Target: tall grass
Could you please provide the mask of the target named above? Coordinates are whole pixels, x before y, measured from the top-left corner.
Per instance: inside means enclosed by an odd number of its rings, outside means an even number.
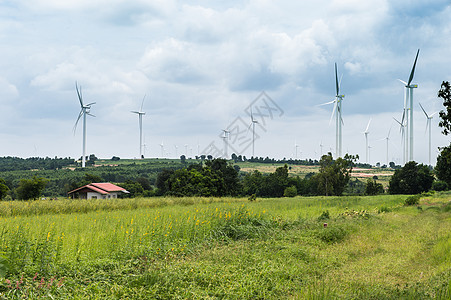
[[[0,285],[0,296],[8,298],[50,294],[56,298],[69,298],[75,295],[79,298],[147,298],[206,298],[279,299],[288,297],[314,299],[341,298],[370,298],[379,299],[446,297],[450,296],[451,262],[448,257],[451,250],[449,196],[431,197],[419,201],[423,209],[403,206],[407,196],[385,196],[371,197],[320,197],[248,200],[231,198],[178,198],[48,201],[0,203],[0,270],[4,258],[7,262],[7,280]]]

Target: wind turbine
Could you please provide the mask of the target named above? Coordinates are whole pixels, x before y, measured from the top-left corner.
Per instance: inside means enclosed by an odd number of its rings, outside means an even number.
[[[403,164],[407,163],[406,162],[407,156],[407,139],[405,138],[406,136],[406,125],[404,122],[404,118],[403,118],[401,122],[399,121],[395,118],[393,118],[400,126],[400,131],[402,135],[403,156]],[[404,117],[404,114],[403,116]]]
[[[364,132],[366,143],[366,148],[365,146],[366,152],[366,163],[369,163],[369,145],[368,141],[369,127],[371,122],[371,118],[370,118],[365,131]]]
[[[388,168],[389,164],[389,139],[392,127],[391,126],[386,137],[378,140],[379,141],[385,140],[386,142],[386,165]]]
[[[161,155],[163,159],[164,157],[164,147],[163,140],[160,145],[161,151]]]
[[[255,141],[255,124],[258,124],[258,121],[253,118],[252,106],[251,109],[251,122],[248,129],[249,130],[252,125],[252,157],[254,157]]]
[[[224,129],[222,130],[224,135],[222,136],[224,143],[224,158],[227,159],[228,159],[228,141],[230,138],[230,131],[226,129]]]
[[[334,105],[330,121],[329,123],[331,122],[334,114],[336,114],[336,157],[341,157],[342,155],[342,126],[344,122],[343,123],[342,114],[342,102],[345,95],[340,95],[340,91],[341,77],[339,83],[337,69],[337,65],[335,62],[335,74],[336,94],[335,99],[329,102],[320,105],[334,104]]]
[[[141,106],[139,111],[130,111],[133,113],[138,114],[139,118],[139,132],[140,136],[139,153],[139,157],[140,159],[143,158],[142,151],[143,146],[142,139],[143,135],[142,130],[142,116],[145,115],[145,112],[143,112],[143,105],[145,97],[145,95],[144,95]]]
[[[83,104],[81,85],[79,89],[77,82],[75,84],[78,97],[81,107],[81,109],[78,117],[74,126],[74,135],[78,123],[81,117],[83,117],[83,139],[82,160],[82,167],[85,168],[86,164],[86,115],[89,115],[95,117],[95,116],[90,113],[91,106],[97,102],[93,102],[85,105],[84,102]]]
[[[392,127],[390,127],[390,128],[386,137],[385,136],[386,144],[386,160],[387,164],[386,165],[388,168],[389,164],[389,139]]]
[[[432,113],[434,114],[428,115],[425,110],[421,104],[420,102],[419,104],[425,115],[427,119],[426,127],[426,131],[427,131],[429,126],[429,153],[428,151],[429,157],[429,165],[431,165],[431,121],[433,117],[437,112]]]
[[[407,149],[409,161],[413,161],[413,89],[419,86],[416,84],[411,84],[413,79],[417,61],[420,49],[418,49],[415,59],[408,81],[406,82],[399,79],[399,81],[404,84],[406,89],[404,103],[404,113],[406,116],[406,126],[407,130],[406,134],[407,134],[406,138],[408,141],[408,146],[406,146],[406,151]]]
[[[321,140],[319,147],[320,145],[320,149],[321,153],[320,154],[322,158],[323,155],[323,149],[324,145],[323,145]]]
[[[294,144],[295,148],[295,158],[297,161],[298,157],[298,148],[300,147],[297,143],[297,141],[295,141],[295,146]]]

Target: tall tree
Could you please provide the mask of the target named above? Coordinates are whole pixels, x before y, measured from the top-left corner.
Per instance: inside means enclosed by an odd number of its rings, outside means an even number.
[[[415,161],[410,161],[401,168],[396,170],[389,182],[389,194],[418,194],[422,192],[428,191],[432,186],[434,179],[432,173],[428,167],[422,164],[418,165]]]
[[[437,177],[439,180],[444,181],[448,184],[448,187],[451,187],[451,145],[449,145],[449,146],[441,148],[441,151],[437,159],[435,170]]]
[[[315,175],[318,185],[318,193],[322,195],[342,195],[348,182],[349,182],[353,166],[358,156],[355,156],[346,154],[343,159],[340,157],[334,161],[331,153],[326,154],[328,155],[323,155],[320,161],[320,169],[319,173]]]
[[[445,110],[441,110],[439,113],[441,120],[438,125],[443,128],[443,131],[442,131],[444,135],[448,135],[451,131],[451,86],[449,82],[447,81],[443,81],[441,85],[441,87],[438,93],[438,97],[443,99],[443,105],[445,106]]]

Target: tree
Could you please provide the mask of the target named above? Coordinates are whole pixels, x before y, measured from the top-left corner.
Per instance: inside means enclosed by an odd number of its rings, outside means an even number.
[[[35,199],[39,198],[46,185],[48,181],[47,179],[39,177],[39,178],[35,176],[31,179],[21,179],[19,184],[16,190],[17,195],[19,199],[24,200]]]
[[[451,132],[451,86],[449,82],[442,81],[441,87],[438,93],[438,97],[443,99],[443,104],[445,107],[446,111],[443,110],[439,112],[439,116],[441,119],[440,123],[439,121],[439,126],[443,128],[442,134],[447,135]]]
[[[346,154],[344,158],[339,157],[338,159],[334,160],[330,151],[327,155],[323,155],[320,161],[320,168],[319,173],[314,176],[317,183],[318,193],[322,195],[342,195],[349,181],[353,166],[358,157],[359,156],[355,156]]]
[[[440,153],[438,157],[437,156],[437,161],[435,169],[436,174],[438,179],[447,183],[448,187],[451,187],[451,143],[449,146],[445,147],[442,148]]]
[[[6,197],[7,194],[9,190],[8,186],[6,185],[6,181],[4,179],[0,178],[0,200],[1,200]]]
[[[365,189],[365,194],[368,195],[375,195],[384,193],[383,185],[379,183],[378,184],[374,178],[368,178]]]
[[[401,168],[396,170],[389,182],[389,194],[418,194],[427,191],[431,189],[434,178],[428,166],[422,164],[418,164],[414,161],[410,161]]]

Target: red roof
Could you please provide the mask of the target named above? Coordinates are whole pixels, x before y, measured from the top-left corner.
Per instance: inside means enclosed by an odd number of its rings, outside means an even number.
[[[72,191],[68,192],[68,194],[71,194],[79,191],[83,189],[89,189],[93,191],[97,192],[103,195],[105,195],[111,192],[123,192],[128,193],[125,189],[116,185],[109,183],[90,183],[90,184],[83,186]]]

